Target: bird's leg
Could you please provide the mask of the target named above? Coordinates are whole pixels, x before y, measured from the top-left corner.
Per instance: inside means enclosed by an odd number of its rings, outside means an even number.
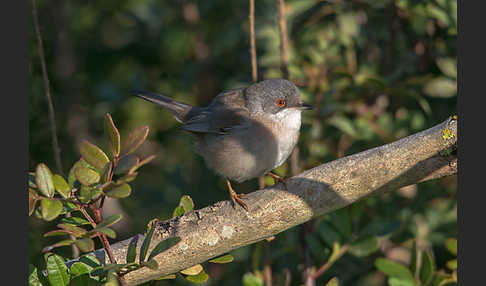
[[[245,195],[241,194],[237,194],[233,189],[229,180],[227,179],[226,178],[227,187],[228,185],[229,192],[231,199],[233,202],[233,207],[236,208],[236,203],[237,203],[241,206],[247,211],[248,211],[248,207],[247,207],[246,203],[243,202],[242,197]]]
[[[267,172],[269,173],[265,174],[273,178],[274,180],[274,184],[279,183],[284,183],[282,184],[286,185],[285,182],[289,177],[285,176],[281,177],[271,172]]]

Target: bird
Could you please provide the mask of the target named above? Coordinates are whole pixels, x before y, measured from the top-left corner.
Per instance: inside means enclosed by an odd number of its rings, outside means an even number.
[[[267,79],[245,87],[224,91],[215,96],[207,107],[199,107],[181,102],[160,94],[143,90],[131,90],[131,94],[153,103],[168,110],[178,122],[182,124],[181,128],[195,135],[195,151],[204,158],[206,165],[216,173],[225,178],[231,200],[235,209],[237,203],[248,212],[248,206],[243,200],[243,194],[238,194],[233,188],[230,181],[240,183],[264,175],[269,175],[280,181],[285,181],[271,171],[284,163],[290,155],[297,143],[300,133],[302,111],[313,109],[311,105],[304,103],[296,85],[287,79]]]

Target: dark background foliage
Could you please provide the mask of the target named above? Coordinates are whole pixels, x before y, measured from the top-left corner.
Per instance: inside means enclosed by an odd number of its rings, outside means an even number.
[[[103,116],[109,111],[123,136],[137,125],[149,125],[149,138],[140,151],[141,155],[156,154],[157,158],[144,168],[134,184],[131,198],[108,204],[106,212],[123,212],[125,221],[118,224],[118,240],[144,231],[149,220],[155,217],[162,219],[169,218],[182,195],[191,195],[198,209],[228,197],[223,180],[205,167],[203,160],[192,151],[191,136],[180,130],[176,121],[166,112],[129,94],[130,89],[141,88],[159,92],[191,104],[207,105],[214,96],[224,90],[248,85],[252,82],[249,46],[248,1],[209,0],[205,1],[145,0],[79,1],[38,1],[39,16],[53,98],[64,173],[80,157],[77,145],[83,138],[103,146]],[[299,87],[304,100],[314,105],[317,109],[305,114],[299,143],[300,169],[306,169],[331,160],[391,142],[439,123],[456,112],[457,80],[456,75],[457,3],[453,0],[361,0],[349,1],[287,0],[287,15],[290,45],[290,77]],[[394,232],[381,241],[379,250],[362,258],[347,253],[316,281],[321,285],[336,275],[343,285],[388,285],[385,277],[374,265],[375,258],[386,257],[408,264],[410,260],[410,241],[415,238],[426,249],[432,250],[437,268],[444,269],[451,258],[444,245],[446,238],[456,237],[456,176],[412,186],[359,202],[343,210],[349,215],[354,232],[371,223],[379,225],[395,224]],[[51,144],[47,106],[36,39],[32,26],[30,36],[29,170],[33,170],[38,163],[44,162],[54,170],[55,162]],[[277,1],[263,0],[255,3],[255,25],[259,80],[281,77],[277,12]],[[302,284],[305,243],[297,226],[277,236],[269,245],[268,253],[276,285],[283,285],[285,269],[290,270],[293,286]],[[261,275],[266,254],[261,243],[233,251],[234,263],[222,265],[208,265],[209,285],[240,285],[245,272]],[[42,264],[41,248],[53,241],[41,235],[55,225],[30,217],[29,256],[32,264]],[[321,252],[315,247],[330,248],[321,241],[319,245],[311,245],[313,265],[317,268],[326,261],[325,249]],[[239,193],[257,189],[256,179],[235,186]],[[333,222],[335,216],[329,215],[314,222],[312,236],[319,232],[320,221]],[[170,282],[160,281],[160,285],[185,285],[189,283],[180,278]],[[288,174],[289,167],[287,163],[276,171],[281,174]],[[70,248],[56,251],[69,257]]]

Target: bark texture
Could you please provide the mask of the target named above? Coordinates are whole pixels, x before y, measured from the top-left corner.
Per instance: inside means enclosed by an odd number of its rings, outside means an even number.
[[[181,237],[181,242],[155,258],[159,264],[158,270],[151,270],[146,267],[130,273],[125,276],[128,285],[137,285],[163,275],[174,273],[235,249],[270,237],[295,226],[353,203],[368,196],[398,189],[402,187],[424,181],[455,174],[457,170],[457,158],[454,151],[457,145],[457,119],[450,118],[444,122],[431,128],[386,145],[375,148],[320,165],[288,179],[285,185],[279,184],[247,194],[244,198],[249,207],[248,213],[240,207],[234,209],[230,201],[222,201],[199,210],[195,210],[180,217],[158,222],[152,241],[151,246],[155,246],[160,240],[173,236]],[[132,238],[112,244],[112,249],[118,263],[124,263],[129,242]],[[94,252],[102,262],[106,260],[104,250]],[[142,242],[142,235],[139,235],[138,248]]]

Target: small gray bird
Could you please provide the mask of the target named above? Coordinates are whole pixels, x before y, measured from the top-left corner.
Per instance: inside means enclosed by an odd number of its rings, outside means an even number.
[[[299,137],[301,122],[301,111],[313,108],[310,105],[303,103],[297,87],[292,82],[282,79],[270,79],[252,85],[248,87],[232,90],[218,94],[207,107],[197,107],[182,103],[161,95],[146,91],[132,91],[133,94],[165,108],[171,112],[177,121],[183,123],[182,128],[196,135],[196,152],[204,158],[207,166],[225,178],[234,207],[237,203],[247,210],[247,206],[242,199],[242,194],[237,194],[233,189],[229,180],[240,182],[266,174],[280,180],[278,176],[270,172],[284,163],[291,153]]]

